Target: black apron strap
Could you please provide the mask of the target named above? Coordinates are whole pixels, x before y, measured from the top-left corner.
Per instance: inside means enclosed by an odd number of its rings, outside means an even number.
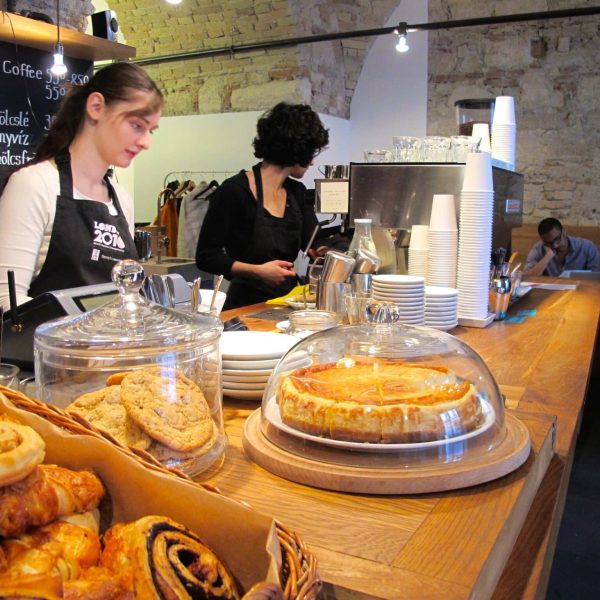
[[[73,191],[72,174],[70,160],[70,154],[67,148],[54,158],[59,173],[60,191],[60,195],[71,198],[74,196]]]

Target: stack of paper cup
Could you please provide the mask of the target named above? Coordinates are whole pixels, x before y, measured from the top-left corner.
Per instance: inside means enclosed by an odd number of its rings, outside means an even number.
[[[485,319],[488,314],[488,300],[492,236],[493,202],[494,197],[491,158],[488,153],[470,153],[465,166],[460,206],[457,284],[459,295],[458,313],[460,318]]]
[[[488,123],[476,123],[473,125],[472,136],[480,139],[479,151],[484,152],[491,153],[491,147],[489,125]]]
[[[516,130],[514,98],[510,96],[501,96],[496,98],[495,103],[494,114],[492,122],[492,157],[505,163],[513,170],[516,163]]]
[[[408,274],[416,276],[427,277],[428,265],[428,253],[429,249],[428,240],[429,225],[413,225],[411,229],[411,234],[408,251]]]
[[[452,288],[456,287],[456,276],[458,249],[458,235],[454,195],[444,195],[438,194],[433,196],[432,210],[428,234],[428,244],[429,250],[428,259],[427,284],[434,286],[443,286]]]

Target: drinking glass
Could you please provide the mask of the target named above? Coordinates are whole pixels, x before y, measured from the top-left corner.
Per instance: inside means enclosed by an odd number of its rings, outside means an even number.
[[[8,363],[0,363],[0,385],[14,389],[19,390],[19,374],[20,370],[18,366]]]

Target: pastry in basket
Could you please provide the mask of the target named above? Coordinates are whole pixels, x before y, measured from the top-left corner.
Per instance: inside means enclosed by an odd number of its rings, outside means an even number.
[[[214,425],[207,402],[201,389],[191,380],[178,370],[164,367],[151,367],[130,372],[121,380],[121,400],[128,414],[149,436],[176,451],[185,452],[196,449],[206,443],[213,436]]]
[[[87,528],[61,521],[56,521],[47,525],[32,529],[16,538],[5,539],[1,544],[6,562],[6,567],[0,574],[2,579],[19,577],[34,574],[59,575],[64,580],[75,579],[79,578],[84,570],[96,565],[100,556],[100,540],[97,534]]]
[[[405,443],[438,440],[464,433],[477,427],[480,422],[482,410],[475,388],[468,382],[460,381],[448,368],[407,363],[398,360],[362,361],[347,358],[336,362],[301,368],[283,375],[279,383],[277,397],[283,422],[294,428],[314,435],[345,441],[383,443]]]
[[[61,516],[89,511],[97,507],[104,494],[104,488],[99,479],[92,473],[85,471],[78,472],[53,465],[39,465],[26,478],[14,484],[0,488],[0,536],[15,536],[24,532],[28,527],[48,524]]]
[[[104,549],[99,563],[116,574],[131,573],[136,597],[144,600],[168,598],[179,599],[204,599],[221,598],[225,600],[239,598],[236,583],[227,568],[212,551],[191,531],[166,517],[148,516],[127,524],[116,524],[104,534]]]
[[[26,575],[16,578],[0,576],[0,598],[6,599],[39,600],[62,600],[65,598],[62,580],[59,575],[36,574],[34,575]]]
[[[81,416],[94,426],[105,430],[115,437],[118,441],[126,445],[144,450],[150,446],[152,440],[128,415],[121,401],[121,390],[120,385],[108,385],[110,386],[80,396],[66,408],[67,412]]]
[[[39,464],[43,461],[45,454],[45,443],[39,434],[31,427],[13,421],[5,417],[0,417],[0,486],[10,485],[24,478]]]

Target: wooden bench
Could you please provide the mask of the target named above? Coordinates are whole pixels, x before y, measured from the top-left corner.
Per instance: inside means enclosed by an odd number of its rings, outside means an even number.
[[[512,250],[519,253],[517,260],[524,264],[527,256],[532,247],[539,239],[537,231],[537,222],[530,224],[525,224],[521,227],[512,230],[512,236],[511,240]],[[600,227],[588,226],[573,226],[564,224],[568,234],[572,236],[585,238],[594,242],[599,249],[600,247]]]

